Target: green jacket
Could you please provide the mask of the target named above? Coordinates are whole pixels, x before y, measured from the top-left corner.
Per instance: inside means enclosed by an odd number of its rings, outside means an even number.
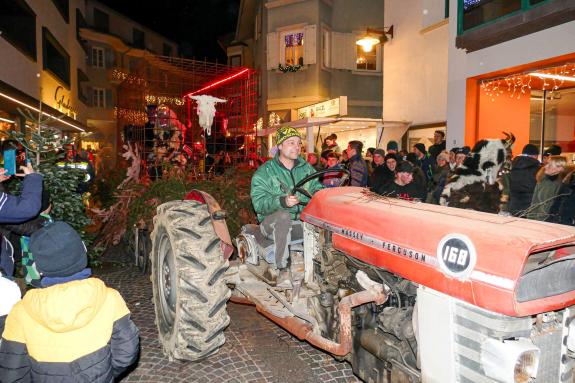
[[[544,175],[542,179],[537,184],[534,190],[531,205],[529,209],[529,212],[525,218],[543,221],[551,221],[551,208],[559,193],[562,183],[560,176],[552,176]]]
[[[264,218],[280,209],[285,209],[290,211],[292,220],[297,220],[304,207],[300,205],[296,205],[290,208],[285,207],[285,198],[293,188],[295,184],[310,174],[315,173],[315,169],[309,164],[301,158],[297,158],[295,166],[290,171],[280,162],[277,154],[273,159],[269,160],[259,167],[253,176],[251,182],[251,195],[252,203],[257,214],[258,221],[262,222]],[[302,186],[312,195],[323,187],[317,178]],[[295,193],[301,202],[308,202],[310,199],[300,193]]]

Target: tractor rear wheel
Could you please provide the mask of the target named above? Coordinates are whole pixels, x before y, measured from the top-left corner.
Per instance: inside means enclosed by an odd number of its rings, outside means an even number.
[[[194,201],[172,201],[159,206],[154,221],[154,229],[152,233],[152,270],[153,298],[160,341],[169,359],[200,360],[216,352],[225,341],[224,330],[228,325],[230,320],[226,309],[226,305],[231,293],[224,280],[224,275],[230,263],[224,259],[219,240],[214,230],[207,205]]]

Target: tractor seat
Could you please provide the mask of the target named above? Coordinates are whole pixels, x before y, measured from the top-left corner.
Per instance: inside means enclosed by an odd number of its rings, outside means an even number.
[[[265,237],[260,230],[259,225],[251,224],[247,224],[242,227],[242,233],[248,234],[253,236],[263,253],[260,253],[260,258],[264,258],[269,264],[275,264],[275,260],[274,241]],[[301,221],[292,221],[292,225],[291,240],[289,244],[290,251],[303,251],[303,226]]]

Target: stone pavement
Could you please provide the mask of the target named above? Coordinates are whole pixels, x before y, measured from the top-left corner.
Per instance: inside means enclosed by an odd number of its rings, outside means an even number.
[[[152,290],[149,275],[144,276],[133,266],[126,257],[118,257],[119,250],[110,257],[105,257],[105,266],[101,269],[95,270],[95,274],[102,279],[110,286],[120,291],[132,313],[132,318],[140,330],[141,342],[141,356],[137,367],[121,382],[232,382],[236,383],[253,382],[293,383],[316,382],[360,382],[353,375],[349,364],[337,361],[330,356],[297,339],[256,312],[254,307],[229,303],[228,310],[232,321],[226,332],[226,343],[216,354],[200,362],[171,362],[163,355],[161,347],[157,339],[157,330],[154,321],[154,308],[152,302]]]

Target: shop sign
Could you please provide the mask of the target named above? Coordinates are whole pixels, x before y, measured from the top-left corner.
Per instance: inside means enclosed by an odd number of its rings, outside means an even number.
[[[340,97],[332,99],[322,102],[297,109],[297,119],[309,118],[316,117],[324,117],[343,116],[347,115],[347,96],[340,96]]]
[[[70,97],[66,97],[64,93],[64,89],[62,86],[58,86],[55,91],[54,95],[54,99],[56,103],[56,109],[70,117],[76,119],[77,111],[71,106],[71,102]]]

